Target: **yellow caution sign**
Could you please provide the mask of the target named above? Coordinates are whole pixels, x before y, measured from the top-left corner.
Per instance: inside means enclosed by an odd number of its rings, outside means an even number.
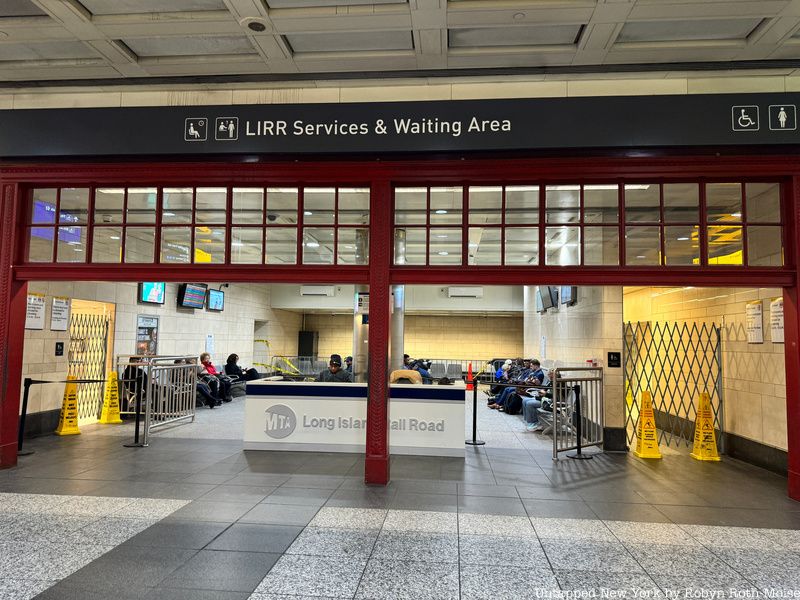
[[[714,428],[714,417],[709,394],[704,392],[700,397],[699,407],[695,424],[695,428],[693,450],[690,456],[696,460],[707,461],[721,461],[718,454]]]
[[[633,451],[634,455],[641,458],[656,459],[662,458],[659,448],[651,394],[649,391],[642,392],[639,420],[636,432],[636,445]]]
[[[119,394],[117,373],[113,370],[109,375],[106,385],[103,406],[99,423],[104,424],[120,424],[123,422],[120,416]]]
[[[77,379],[71,375],[67,377],[68,382],[66,383],[60,416],[58,425],[55,431],[55,435],[75,435],[81,433],[78,427],[77,387],[73,380]]]

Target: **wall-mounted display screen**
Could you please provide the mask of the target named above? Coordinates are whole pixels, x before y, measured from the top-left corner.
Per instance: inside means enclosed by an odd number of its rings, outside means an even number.
[[[165,300],[165,294],[166,282],[143,282],[138,284],[138,301],[141,303],[160,304],[164,304]]]
[[[207,286],[204,284],[199,284],[185,283],[180,286],[178,294],[178,306],[186,308],[202,309],[205,305]]]
[[[538,286],[537,288],[539,297],[541,302],[542,308],[545,311],[555,306],[550,290],[549,286]]]
[[[572,306],[577,302],[577,287],[573,286],[561,286],[561,303],[565,305]]]
[[[208,289],[207,309],[211,311],[224,311],[224,306],[225,294],[222,290],[218,290]]]

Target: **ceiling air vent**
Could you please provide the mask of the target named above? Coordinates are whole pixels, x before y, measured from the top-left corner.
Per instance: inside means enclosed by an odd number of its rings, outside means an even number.
[[[483,298],[483,287],[447,287],[447,294],[449,298]]]
[[[300,289],[300,295],[304,296],[331,297],[335,296],[335,286],[303,285]]]

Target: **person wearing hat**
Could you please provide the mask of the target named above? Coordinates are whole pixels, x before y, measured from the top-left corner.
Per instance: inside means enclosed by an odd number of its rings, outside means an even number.
[[[352,373],[353,370],[352,365],[353,360],[352,356],[349,356],[345,358],[345,370],[351,373]]]
[[[316,380],[317,382],[334,383],[352,383],[352,373],[342,368],[342,359],[340,355],[336,354],[332,354],[330,358],[328,369],[321,371]]]

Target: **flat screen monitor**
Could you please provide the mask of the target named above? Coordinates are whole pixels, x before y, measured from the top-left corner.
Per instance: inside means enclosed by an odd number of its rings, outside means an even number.
[[[549,293],[553,307],[557,309],[559,305],[559,286],[548,286]]]
[[[140,303],[157,304],[164,304],[165,300],[165,294],[166,282],[142,282],[138,284],[138,300]]]
[[[562,286],[560,294],[561,294],[561,303],[565,305],[572,306],[577,302],[577,287],[573,286]]]
[[[554,307],[553,299],[548,286],[538,286],[538,294],[541,301],[542,307],[544,311]]]
[[[536,291],[536,293],[534,294],[536,306],[536,311],[537,313],[541,313],[545,312],[545,310],[542,304],[542,300],[537,286]]]
[[[217,311],[219,312],[224,310],[225,293],[221,290],[217,290],[209,289],[208,292],[207,305],[207,309],[211,311]]]
[[[178,294],[178,305],[185,308],[202,309],[205,305],[207,285],[203,284],[199,284],[185,283],[180,286]]]

